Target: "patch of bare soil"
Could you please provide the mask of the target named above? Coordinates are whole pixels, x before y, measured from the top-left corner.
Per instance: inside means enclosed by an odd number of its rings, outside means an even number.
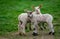
[[[39,31],[39,35],[38,36],[34,36],[32,35],[32,31],[30,32],[28,32],[26,36],[21,36],[17,33],[19,32],[12,33],[6,34],[8,35],[0,36],[0,39],[54,39],[54,36],[52,35],[48,35],[48,32],[44,31]]]

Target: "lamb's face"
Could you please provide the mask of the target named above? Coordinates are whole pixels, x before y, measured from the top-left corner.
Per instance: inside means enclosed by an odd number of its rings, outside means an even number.
[[[36,7],[32,7],[35,8],[36,11],[40,10],[40,9],[42,5],[40,5]]]
[[[42,5],[40,5],[36,7],[33,6],[33,10],[34,9],[36,13],[40,13],[40,10]]]
[[[38,5],[36,8],[35,6],[35,10],[38,11],[40,9]]]
[[[28,11],[30,12],[27,12],[29,18],[32,18],[33,17],[32,12],[33,11]]]
[[[40,11],[40,7],[38,5],[36,8],[35,6],[35,10],[38,14]]]

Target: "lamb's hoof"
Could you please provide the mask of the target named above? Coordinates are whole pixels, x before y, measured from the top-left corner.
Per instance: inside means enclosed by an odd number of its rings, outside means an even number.
[[[49,32],[49,34],[50,36],[52,32]]]
[[[51,33],[53,32],[49,32],[49,35],[52,35],[50,34],[55,35],[55,32]]]
[[[22,34],[20,33],[18,34],[22,36]]]
[[[34,36],[38,36],[38,33],[33,32],[32,36],[33,35]]]
[[[19,33],[20,36],[26,36],[26,34],[24,33]]]
[[[52,35],[55,35],[55,32],[53,32]]]

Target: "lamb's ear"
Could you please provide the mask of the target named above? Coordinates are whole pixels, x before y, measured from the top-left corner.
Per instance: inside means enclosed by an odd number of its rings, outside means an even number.
[[[39,7],[40,9],[42,6],[42,4],[40,4]]]

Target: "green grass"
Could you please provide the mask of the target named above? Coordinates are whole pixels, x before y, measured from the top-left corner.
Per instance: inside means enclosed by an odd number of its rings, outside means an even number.
[[[37,6],[41,4],[43,4],[42,8],[41,8],[42,13],[48,13],[51,14],[54,17],[53,23],[57,23],[57,24],[54,24],[55,30],[56,31],[56,36],[60,36],[59,32],[60,33],[59,30],[60,30],[60,1],[59,0],[41,0],[41,1],[38,1],[36,0],[36,1],[29,1],[30,0],[24,1],[24,0],[0,0],[0,35],[5,33],[5,32],[14,32],[18,30],[17,26],[18,27],[18,19],[17,19],[19,14],[20,14],[24,12],[24,9],[29,9],[29,10],[32,10],[32,6]],[[2,33],[3,32],[3,33]],[[57,38],[57,37],[56,38]]]

